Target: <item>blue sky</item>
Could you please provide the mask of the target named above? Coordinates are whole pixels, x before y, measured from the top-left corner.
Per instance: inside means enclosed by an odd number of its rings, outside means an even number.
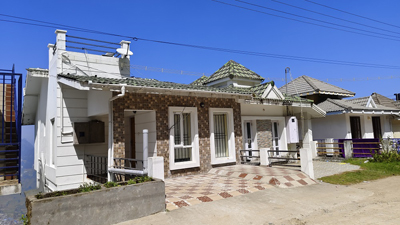
[[[234,7],[209,0],[173,1],[152,0],[142,1],[27,1],[0,1],[0,13],[73,26],[136,37],[181,43],[276,54],[390,65],[398,66],[400,57],[398,53],[400,42],[355,34],[292,21]],[[211,74],[229,60],[233,59],[266,78],[273,78],[279,87],[283,85],[284,69],[290,66],[293,78],[303,75],[314,77],[355,92],[357,97],[363,97],[375,92],[392,98],[394,93],[400,92],[398,88],[399,78],[376,80],[380,77],[399,77],[399,70],[336,65],[244,55],[148,42],[139,40],[133,42],[131,49],[134,54],[131,59],[131,64]],[[10,68],[14,62],[18,71],[26,74],[25,69],[31,67],[48,68],[47,44],[55,42],[54,28],[47,28],[0,22],[0,45],[1,53],[0,68]],[[284,0],[279,1],[360,23],[392,31],[392,33],[365,27],[326,17],[286,6],[270,0],[261,1],[247,0],[245,1],[288,12],[344,25],[400,37],[400,28],[386,25],[363,19],[316,5],[303,0],[292,1]],[[322,0],[313,1],[381,21],[398,25],[400,2],[395,0],[378,1],[360,0],[338,0],[334,1]],[[152,72],[132,69],[132,75],[140,77],[149,77],[166,81],[188,83],[199,77],[194,76]],[[119,42],[122,38],[70,31],[66,34],[116,42]],[[283,14],[251,6],[232,0],[220,0],[225,2],[279,15]],[[376,79],[367,81],[349,81],[337,82],[332,79],[362,79],[367,77]],[[10,19],[1,15],[0,19]],[[297,17],[284,15],[291,18]]]

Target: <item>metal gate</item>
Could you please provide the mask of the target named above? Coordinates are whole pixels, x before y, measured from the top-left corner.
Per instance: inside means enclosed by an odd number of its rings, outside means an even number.
[[[21,117],[22,87],[22,74],[15,73],[14,67],[10,70],[0,69],[0,111],[1,115],[0,120],[1,129],[0,138],[0,182],[10,180],[18,180],[20,183],[21,173]]]

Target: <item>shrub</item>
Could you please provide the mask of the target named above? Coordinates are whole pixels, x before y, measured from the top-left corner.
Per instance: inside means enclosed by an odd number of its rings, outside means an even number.
[[[101,185],[92,183],[85,183],[81,185],[80,185],[78,189],[80,193],[81,192],[87,192],[95,190],[97,190],[101,189]]]
[[[110,181],[107,182],[103,185],[107,188],[115,187],[119,186],[116,182]]]
[[[386,139],[382,138],[380,141],[381,149],[382,150],[378,153],[373,154],[373,158],[369,161],[374,162],[393,162],[400,161],[400,155],[397,151],[397,143],[393,142],[393,140],[388,137]]]

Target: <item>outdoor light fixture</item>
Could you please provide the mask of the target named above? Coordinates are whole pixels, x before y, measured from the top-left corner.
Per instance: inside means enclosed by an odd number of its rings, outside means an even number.
[[[201,102],[200,105],[201,108],[204,108],[205,107],[205,103],[203,102]]]

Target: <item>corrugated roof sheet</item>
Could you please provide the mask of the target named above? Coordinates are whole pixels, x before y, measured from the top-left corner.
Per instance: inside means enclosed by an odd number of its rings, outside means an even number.
[[[356,94],[355,93],[342,88],[338,87],[308,76],[303,75],[295,79],[287,84],[288,88],[287,89],[288,93],[286,94],[291,95],[297,95],[304,96],[311,95],[319,93],[326,94],[330,94],[346,96],[353,96]],[[286,85],[285,85],[278,89],[283,93],[287,92],[286,91]]]

